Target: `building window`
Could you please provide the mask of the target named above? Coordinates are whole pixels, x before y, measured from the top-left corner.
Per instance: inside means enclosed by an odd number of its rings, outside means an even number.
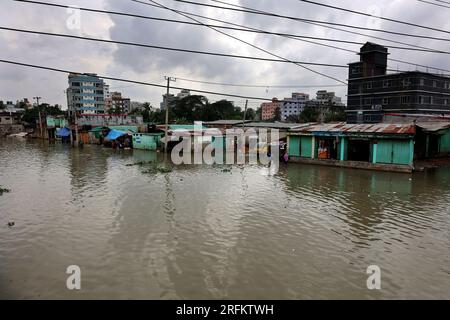
[[[435,80],[433,80],[433,88],[437,88],[437,81]]]
[[[402,97],[401,98],[401,102],[402,104],[406,104],[410,103],[410,96],[404,96]]]
[[[366,85],[366,89],[372,89],[373,83],[371,82],[367,82]]]
[[[450,82],[446,81],[444,85],[445,90],[446,89],[450,89]]]
[[[382,100],[382,104],[385,105],[389,104],[389,98],[383,98]]]
[[[365,98],[364,101],[364,105],[371,105],[372,103],[372,99],[370,98]]]
[[[383,88],[388,88],[389,86],[389,80],[383,80]]]
[[[407,87],[411,85],[411,82],[409,78],[405,78],[404,80],[403,78],[403,87]]]
[[[357,74],[361,72],[361,70],[359,66],[356,66],[352,68],[352,74]]]
[[[420,78],[420,86],[425,86],[425,79],[424,78]]]

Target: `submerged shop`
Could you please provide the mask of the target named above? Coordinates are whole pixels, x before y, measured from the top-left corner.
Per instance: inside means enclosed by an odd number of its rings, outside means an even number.
[[[300,128],[291,130],[288,136],[288,147],[290,159],[294,162],[298,162],[356,168],[406,172],[412,172],[414,164],[414,139],[417,127],[413,124],[358,124],[334,123],[332,124],[314,124]]]

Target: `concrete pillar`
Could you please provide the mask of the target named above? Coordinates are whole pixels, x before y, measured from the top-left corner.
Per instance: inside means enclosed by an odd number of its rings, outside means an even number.
[[[315,143],[316,145],[315,140],[315,136],[312,136],[312,149],[311,158],[314,159],[315,159]]]
[[[373,161],[372,161],[375,165],[377,162],[377,149],[378,143],[376,142],[374,143],[373,144]]]
[[[414,140],[411,138],[409,142],[409,162],[412,167],[414,163]]]
[[[425,156],[428,157],[429,157],[429,143],[430,137],[427,133],[426,140],[426,147]]]

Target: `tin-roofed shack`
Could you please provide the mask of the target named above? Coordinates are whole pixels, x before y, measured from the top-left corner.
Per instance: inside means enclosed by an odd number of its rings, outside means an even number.
[[[292,161],[297,162],[367,169],[406,172],[412,172],[414,165],[414,139],[417,127],[413,124],[389,124],[385,123],[375,124],[348,124],[344,122],[327,124],[313,124],[291,130],[288,134],[288,152]]]

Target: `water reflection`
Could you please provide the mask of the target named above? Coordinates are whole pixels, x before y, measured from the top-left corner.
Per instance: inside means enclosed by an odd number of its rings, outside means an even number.
[[[277,174],[267,174],[270,168],[258,166],[209,166],[195,165],[175,166],[172,172],[164,173],[149,171],[146,164],[131,166],[127,164],[163,161],[162,153],[143,151],[116,151],[88,145],[80,150],[57,144],[0,140],[2,163],[0,170],[0,183],[11,188],[13,192],[0,198],[0,224],[4,226],[11,218],[17,222],[14,228],[0,227],[0,297],[15,298],[121,298],[184,299],[227,298],[231,299],[366,298],[450,298],[449,233],[450,170],[444,169],[411,175],[292,164],[280,166]],[[77,263],[84,271],[82,292],[76,293],[65,290],[65,267]],[[365,269],[371,264],[381,265],[383,275],[383,290],[378,292],[367,291]]]

